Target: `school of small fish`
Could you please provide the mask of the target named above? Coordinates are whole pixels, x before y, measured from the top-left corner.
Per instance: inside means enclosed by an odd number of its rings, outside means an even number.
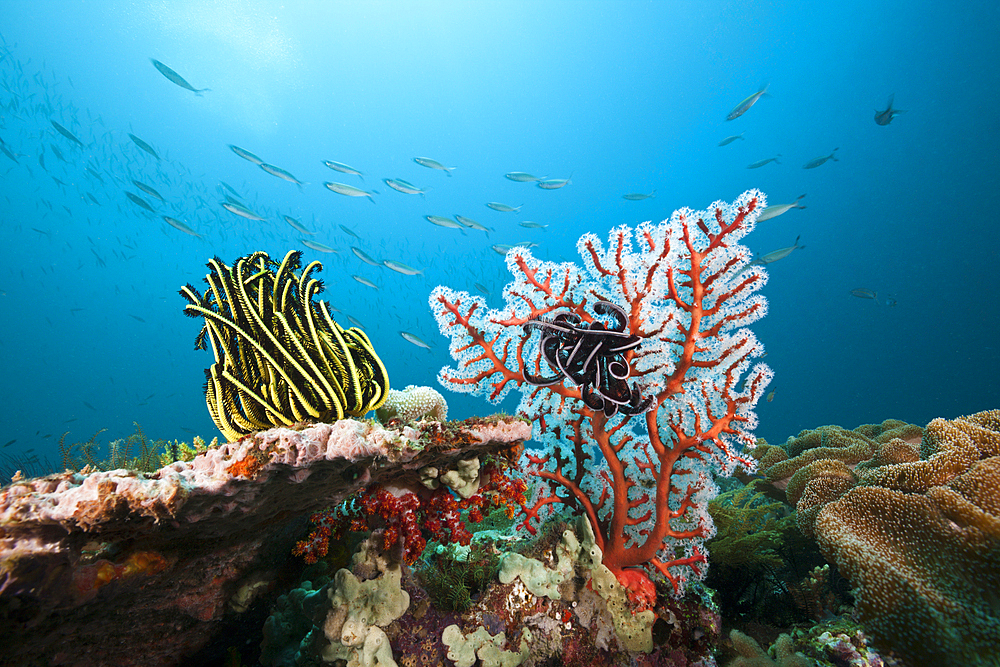
[[[456,213],[446,197],[461,185],[463,171],[451,162],[424,156],[411,157],[396,173],[386,173],[374,157],[317,154],[305,164],[234,138],[213,148],[228,161],[226,180],[210,182],[171,156],[169,141],[148,127],[109,127],[101,115],[75,105],[70,98],[73,84],[44,71],[33,72],[0,38],[0,86],[6,94],[0,99],[0,148],[7,170],[20,169],[40,183],[33,232],[50,244],[58,237],[62,218],[82,219],[93,228],[85,261],[97,268],[139,261],[138,243],[129,232],[101,232],[101,220],[122,219],[159,228],[172,247],[186,247],[199,257],[215,254],[214,245],[237,238],[249,249],[265,243],[283,248],[298,246],[318,254],[326,265],[327,301],[350,325],[363,327],[359,315],[377,329],[389,326],[418,353],[435,349],[435,324],[429,315],[421,320],[394,314],[393,301],[422,299],[443,274],[463,274],[450,282],[470,284],[486,298],[500,294],[507,279],[502,259],[513,247],[536,247],[559,230],[574,231],[571,222],[542,217],[532,211],[533,196],[559,200],[607,175],[581,172],[575,186],[573,169],[558,173],[495,170],[498,193],[503,183],[525,195],[500,201],[479,200],[478,208]],[[358,223],[354,210],[364,198],[381,210],[387,197],[428,207],[409,222],[432,239],[418,244],[395,241],[372,226]],[[728,156],[743,150],[746,157],[732,168],[758,170],[762,181],[772,172],[788,168],[774,146],[764,145],[751,128],[714,141]],[[150,77],[179,97],[210,97],[210,87],[195,88],[185,76],[201,85],[211,83],[164,55],[170,66],[155,58],[148,59],[160,77]],[[678,202],[668,200],[666,184],[638,180],[614,193],[618,206],[655,211],[661,204],[668,214]],[[291,193],[329,189],[330,210],[276,209],[259,192],[261,179]],[[780,148],[793,155],[788,161],[819,174],[837,166],[839,149],[827,146]],[[754,117],[776,104],[764,84],[734,107],[719,125],[753,123]],[[793,244],[757,254],[749,265],[769,266],[806,247],[797,234]],[[795,209],[805,209],[801,196],[765,207],[757,222],[773,221]],[[460,241],[479,250],[474,263],[449,261],[450,245]],[[847,294],[885,306],[896,305],[895,298],[861,286]],[[883,109],[875,109],[874,122],[883,128],[906,111],[895,108],[892,94]],[[142,316],[128,312],[132,327],[148,324]],[[517,239],[521,233],[538,241],[497,242]],[[68,308],[74,317],[85,308]],[[796,169],[799,178],[814,177]],[[554,193],[531,195],[540,190]]]

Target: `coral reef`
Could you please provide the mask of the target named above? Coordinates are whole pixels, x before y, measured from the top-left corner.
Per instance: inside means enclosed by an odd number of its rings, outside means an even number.
[[[789,478],[790,466],[775,476],[773,470],[780,462],[761,472],[768,478],[786,478],[789,502],[796,502],[800,528],[815,536],[824,555],[856,586],[857,612],[876,647],[913,665],[995,665],[997,660],[996,637],[1000,636],[1000,609],[995,592],[1000,589],[1000,411],[989,411],[953,420],[936,419],[928,424],[918,445],[913,428],[897,425],[872,438],[871,427],[863,427],[847,438],[870,448],[863,460],[856,451],[845,460],[842,454],[847,448],[825,448],[811,455],[807,448],[795,457],[811,459]],[[909,437],[889,437],[894,433]]]
[[[464,522],[479,523],[483,518],[482,512],[502,508],[511,518],[524,502],[525,482],[521,479],[512,479],[507,475],[509,451],[500,453],[481,468],[478,457],[458,460],[450,470],[427,466],[418,471],[422,487],[412,485],[404,486],[397,480],[389,489],[375,482],[339,507],[332,507],[313,516],[311,520],[317,527],[310,536],[296,545],[295,554],[304,556],[307,564],[326,554],[328,540],[341,540],[347,530],[362,531],[377,529],[382,534],[383,550],[398,552],[405,564],[413,564],[425,549],[428,539],[444,544],[468,545],[472,537]]]
[[[726,667],[813,667],[813,662],[795,651],[791,637],[786,634],[780,635],[773,648],[776,658],[772,660],[754,639],[734,629],[730,633],[730,641],[739,656],[726,664]]]
[[[761,192],[749,191],[732,204],[716,202],[706,211],[681,210],[664,223],[613,228],[606,247],[594,234],[585,234],[577,243],[586,267],[539,261],[521,246],[508,251],[507,265],[516,280],[505,288],[505,308],[490,311],[482,298],[438,286],[429,299],[443,335],[451,337],[450,350],[457,367],[441,369],[438,380],[451,390],[477,393],[497,402],[514,387],[523,393],[518,413],[531,419],[544,450],[528,454],[530,474],[544,481],[537,485],[523,525],[531,530],[561,503],[589,517],[605,565],[640,599],[651,586],[638,567],[661,573],[679,596],[688,581],[705,576],[705,556],[701,546],[714,530],[705,505],[715,491],[710,470],[729,475],[738,467],[753,465],[740,449],[754,444],[755,406],[772,374],[764,364],[751,365],[764,350],[747,326],[766,314],[766,301],[756,293],[767,280],[762,268],[750,265],[752,255],[737,242],[751,230],[765,203]],[[634,430],[629,421],[639,411],[642,425]]]
[[[206,400],[210,414],[223,435],[233,441],[246,434],[276,426],[289,426],[300,420],[331,421],[347,416],[360,417],[383,404],[388,390],[388,374],[364,332],[357,328],[343,329],[331,317],[326,302],[313,300],[323,289],[322,281],[310,275],[322,269],[322,264],[314,260],[299,273],[302,253],[291,250],[279,264],[262,251],[239,258],[231,268],[216,257],[209,261],[208,288],[203,296],[190,284],[181,288],[180,294],[189,302],[183,312],[192,317],[204,317],[205,324],[196,338],[195,349],[204,349],[210,344],[215,361],[206,371]]]
[[[473,540],[469,546],[453,545],[449,547],[438,546],[416,572],[420,583],[431,599],[435,607],[443,611],[465,612],[472,606],[473,597],[483,592],[497,577],[500,567],[500,554],[493,542],[486,540]]]
[[[420,485],[418,470],[430,466],[446,471],[470,456],[491,456],[530,436],[530,426],[515,418],[450,422],[447,429],[389,428],[348,419],[294,431],[278,427],[201,453],[189,461],[178,461],[150,474],[121,470],[84,474],[69,472],[16,482],[0,491],[0,639],[5,645],[5,664],[156,666],[179,664],[211,638],[224,616],[252,606],[254,597],[274,585],[276,567],[287,559],[308,514],[371,484]]]
[[[405,389],[401,390],[390,389],[383,405],[376,410],[376,415],[381,422],[387,423],[391,420],[398,420],[404,423],[417,420],[425,417],[436,421],[443,422],[447,420],[448,406],[443,396],[436,390],[430,387],[408,385]]]
[[[717,611],[696,595],[674,600],[667,595],[654,608],[635,616],[624,588],[600,561],[600,553],[585,519],[578,519],[573,525],[549,521],[541,535],[526,544],[527,552],[504,554],[499,581],[493,576],[497,554],[493,543],[481,532],[471,548],[455,546],[441,547],[452,567],[465,558],[472,568],[482,568],[481,587],[459,608],[434,604],[427,592],[442,582],[422,587],[429,574],[425,568],[416,578],[409,568],[386,556],[376,532],[369,536],[353,559],[350,573],[342,569],[332,578],[312,578],[281,599],[266,625],[262,663],[266,666],[315,665],[319,655],[336,650],[348,666],[374,664],[408,667],[466,665],[503,665],[589,667],[596,665],[687,666],[714,664],[710,655],[720,636],[721,623]],[[400,605],[385,603],[397,612],[384,615],[376,607],[380,599],[398,600],[400,589],[410,601],[403,614],[395,617]],[[363,616],[369,625],[352,634],[350,645],[339,640],[348,619]],[[383,591],[380,596],[358,597],[354,606],[343,601],[351,596],[338,593],[347,586],[348,593],[357,586]],[[383,660],[367,662],[363,648],[372,637]],[[650,653],[635,653],[637,642],[652,644]],[[386,585],[395,567],[401,574],[398,584]],[[386,652],[383,634],[391,649]],[[459,577],[472,573],[466,568]]]
[[[124,438],[117,439],[108,443],[105,458],[100,455],[101,444],[97,442],[97,437],[107,429],[99,429],[87,442],[66,444],[69,431],[63,433],[58,442],[62,469],[77,472],[90,472],[126,469],[141,472],[151,472],[176,461],[191,461],[194,456],[208,448],[217,446],[217,438],[209,446],[198,435],[193,438],[192,444],[176,441],[148,440],[138,422],[133,422],[137,432]],[[50,469],[33,476],[42,476],[54,470]]]

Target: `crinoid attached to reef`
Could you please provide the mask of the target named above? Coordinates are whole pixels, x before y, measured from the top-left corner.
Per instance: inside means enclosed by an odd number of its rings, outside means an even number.
[[[311,275],[323,269],[321,262],[313,261],[300,271],[302,253],[291,250],[279,264],[261,250],[240,258],[230,268],[217,257],[208,261],[207,290],[203,296],[189,283],[179,293],[190,302],[184,309],[186,315],[204,318],[205,324],[196,339],[195,349],[206,349],[210,343],[215,361],[206,371],[206,398],[210,414],[221,432],[231,441],[252,432],[305,420],[332,421],[348,416],[359,417],[383,404],[389,387],[387,373],[367,336],[359,328],[343,329],[332,318],[325,302],[313,300],[323,289],[322,281]]]
[[[629,416],[644,413],[652,402],[649,397],[643,399],[640,393],[626,383],[631,371],[624,353],[639,346],[642,339],[627,330],[628,319],[624,309],[608,301],[599,301],[593,306],[597,315],[611,315],[615,321],[610,327],[599,321],[587,324],[575,312],[561,313],[552,318],[536,317],[523,324],[525,334],[538,329],[541,333],[540,349],[548,364],[559,372],[555,376],[546,378],[532,374],[526,368],[522,373],[525,383],[536,386],[550,386],[568,379],[581,386],[581,397],[587,406],[610,417],[620,411]]]

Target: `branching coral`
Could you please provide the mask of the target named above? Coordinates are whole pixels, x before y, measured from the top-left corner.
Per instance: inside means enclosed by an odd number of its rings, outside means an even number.
[[[705,557],[700,544],[714,531],[704,505],[715,490],[708,469],[728,474],[749,462],[740,449],[753,444],[754,408],[772,374],[765,365],[752,363],[764,350],[747,326],[766,314],[766,301],[756,293],[767,279],[761,267],[750,266],[751,253],[737,242],[751,230],[765,202],[761,192],[749,191],[732,204],[716,202],[706,211],[681,210],[662,223],[612,229],[606,246],[593,234],[584,235],[577,244],[586,267],[538,261],[525,248],[513,248],[506,259],[515,280],[505,288],[506,307],[489,311],[482,298],[438,286],[429,299],[443,335],[449,336],[456,367],[442,369],[438,381],[452,390],[484,394],[494,403],[515,387],[523,393],[519,413],[531,419],[546,450],[529,456],[531,473],[541,479],[524,523],[531,530],[561,502],[586,515],[595,529],[605,565],[632,586],[636,566],[647,566],[665,576],[678,594],[688,578],[704,576]],[[578,355],[577,342],[598,357]],[[629,420],[634,412],[641,412],[638,427]]]
[[[203,317],[206,323],[196,338],[195,349],[204,349],[210,344],[216,362],[206,371],[206,399],[210,414],[221,432],[232,441],[246,434],[276,426],[287,426],[302,420],[334,421],[347,415],[357,417],[381,406],[388,390],[388,375],[366,335],[359,328],[343,329],[331,318],[326,302],[313,300],[323,289],[322,281],[311,275],[323,267],[315,260],[298,273],[302,254],[292,250],[279,264],[262,251],[239,258],[231,268],[216,257],[209,261],[208,289],[203,296],[189,283],[179,291],[189,303],[183,311],[189,316]]]

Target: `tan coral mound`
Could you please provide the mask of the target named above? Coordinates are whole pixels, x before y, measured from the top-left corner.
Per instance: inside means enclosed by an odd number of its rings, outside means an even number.
[[[830,462],[804,485],[799,505],[809,501],[816,537],[823,552],[857,586],[857,608],[876,645],[913,665],[996,665],[1000,654],[1000,493],[1000,411],[991,411],[953,420],[936,419],[927,425],[918,460],[913,460],[915,451],[900,440],[885,443],[853,471],[857,485],[849,488],[843,462]]]
[[[424,386],[408,385],[404,390],[389,389],[385,403],[376,412],[379,420],[385,423],[393,419],[397,419],[404,423],[425,417],[442,422],[447,421],[448,405],[442,394],[433,388]]]

